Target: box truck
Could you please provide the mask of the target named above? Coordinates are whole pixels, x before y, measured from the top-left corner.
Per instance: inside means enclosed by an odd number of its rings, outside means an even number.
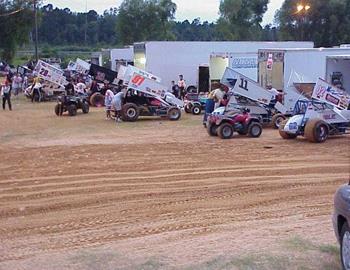
[[[153,41],[149,42],[134,43],[134,62],[135,66],[161,77],[164,84],[170,85],[172,80],[177,81],[181,73],[184,76],[188,89],[198,89],[205,92],[209,90],[210,78],[220,80],[227,66],[226,60],[220,62],[220,58],[211,61],[211,55],[216,52],[227,54],[236,53],[239,60],[235,60],[237,69],[240,65],[245,68],[245,62],[250,62],[248,69],[250,75],[256,79],[257,67],[258,49],[269,48],[313,48],[313,42],[242,42],[238,41],[212,42],[188,42],[176,41],[172,42],[164,41]],[[212,72],[209,69],[217,63]]]
[[[289,49],[260,49],[258,61],[258,78],[260,85],[266,88],[272,87],[282,92],[284,96],[283,101],[284,106],[288,111],[292,111],[298,99],[302,97],[310,98],[316,82],[320,77],[330,83],[336,84],[340,87],[344,89],[349,93],[350,89],[350,48],[342,47],[336,48]]]

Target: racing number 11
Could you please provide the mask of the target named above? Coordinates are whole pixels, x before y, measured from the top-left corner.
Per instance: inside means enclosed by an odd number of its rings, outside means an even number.
[[[239,86],[241,88],[247,91],[248,91],[248,81],[242,78],[241,77],[241,82]]]

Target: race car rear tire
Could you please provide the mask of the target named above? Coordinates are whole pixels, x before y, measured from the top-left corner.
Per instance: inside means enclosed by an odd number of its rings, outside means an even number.
[[[137,105],[133,103],[126,103],[122,108],[122,117],[123,121],[132,122],[138,121],[137,120],[139,116],[139,109]]]
[[[320,119],[311,119],[306,123],[304,131],[304,136],[308,141],[316,143],[322,143],[326,141],[329,135],[329,131],[328,124],[322,120]]]
[[[180,119],[181,115],[181,111],[180,109],[176,107],[173,107],[169,109],[167,114],[170,121],[176,121]]]
[[[69,116],[76,116],[77,112],[77,108],[76,105],[72,104],[68,106],[68,112]]]
[[[196,115],[200,115],[202,110],[200,106],[198,105],[194,105],[192,108],[192,114]]]
[[[262,125],[260,123],[256,122],[251,122],[249,125],[248,130],[248,134],[250,137],[257,138],[261,136],[262,132],[263,128],[262,130]]]
[[[211,123],[210,123],[206,125],[207,133],[208,131],[209,136],[218,136],[217,130],[217,126],[215,124]]]
[[[289,120],[285,120],[281,122],[279,128],[279,132],[280,136],[284,139],[294,139],[298,136],[295,134],[291,134],[284,131],[284,128],[288,121]]]
[[[104,96],[100,93],[94,93],[90,98],[90,102],[91,106],[96,107],[103,107],[104,105]]]
[[[234,129],[232,125],[228,123],[222,123],[218,128],[217,132],[218,136],[222,139],[230,139],[232,138],[234,133]]]
[[[286,117],[282,114],[276,114],[272,117],[271,121],[272,127],[275,129],[279,129],[280,124],[285,120],[286,120]]]

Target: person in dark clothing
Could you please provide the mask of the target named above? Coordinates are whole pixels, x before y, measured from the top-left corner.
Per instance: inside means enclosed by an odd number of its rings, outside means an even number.
[[[10,111],[12,110],[11,99],[11,91],[10,84],[8,80],[6,80],[4,85],[1,87],[2,105],[4,111],[5,109],[6,101],[8,104],[8,106]]]
[[[73,96],[75,95],[75,91],[74,86],[72,82],[73,81],[69,81],[69,82],[65,87],[66,95],[69,96]]]
[[[170,82],[172,83],[172,94],[177,98],[179,98],[179,88],[177,84],[175,84],[175,81]]]

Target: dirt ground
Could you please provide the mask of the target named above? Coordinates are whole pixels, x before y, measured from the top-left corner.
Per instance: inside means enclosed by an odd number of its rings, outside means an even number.
[[[14,111],[0,111],[0,269],[339,269],[338,249],[331,222],[333,195],[338,186],[350,179],[350,136],[335,137],[322,144],[312,144],[303,139],[287,141],[281,139],[277,131],[267,128],[259,139],[240,137],[225,141],[207,135],[198,116],[183,115],[181,121],[173,122],[156,118],[143,119],[135,123],[115,123],[104,119],[104,109],[94,109],[87,115],[56,117],[53,112],[54,103],[32,104],[23,98],[13,99]]]

